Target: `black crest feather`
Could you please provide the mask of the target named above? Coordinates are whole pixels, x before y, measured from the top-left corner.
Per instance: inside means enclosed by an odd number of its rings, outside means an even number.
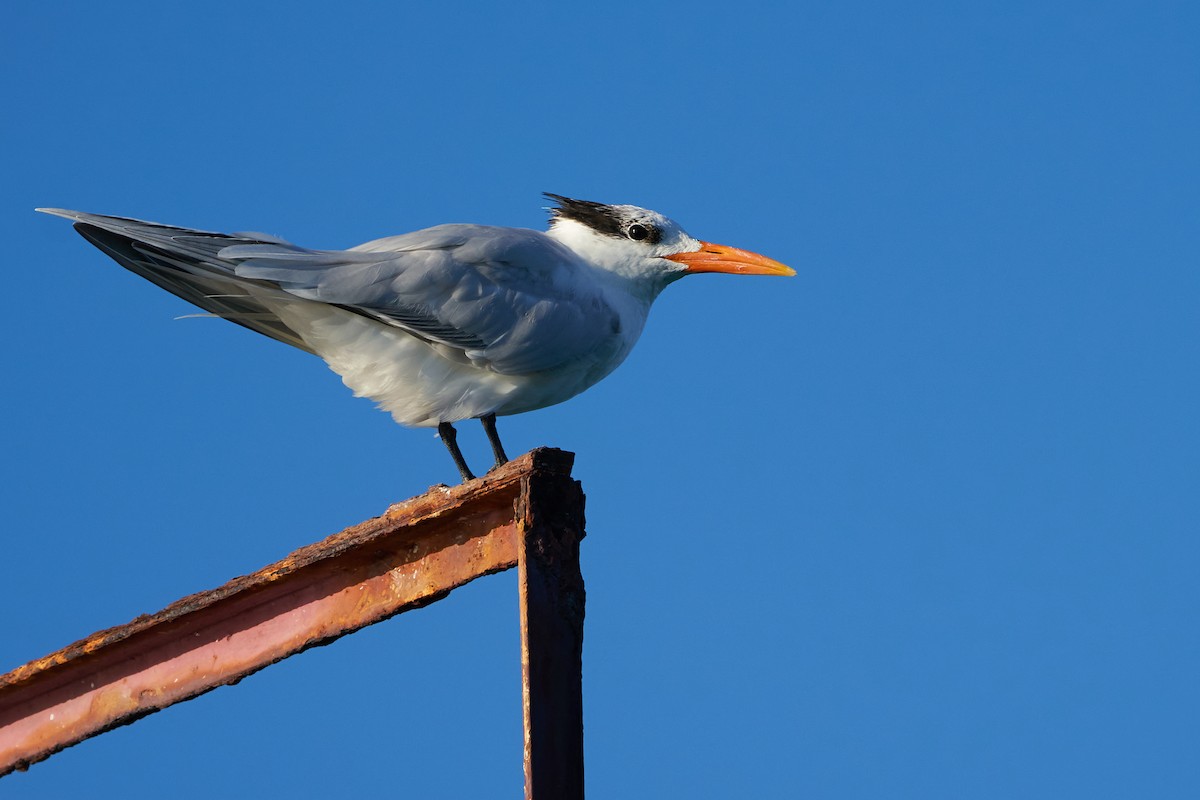
[[[602,234],[620,238],[630,238],[652,245],[661,241],[662,232],[651,219],[628,206],[614,206],[591,201],[578,200],[551,193],[543,194],[558,204],[556,208],[550,209],[552,222],[561,219],[571,219],[579,222]],[[643,229],[638,236],[630,226],[635,224]]]
[[[591,201],[578,200],[551,193],[544,193],[544,196],[558,204],[556,208],[550,209],[553,220],[562,218],[575,220],[603,234],[624,238],[626,221],[612,206]]]

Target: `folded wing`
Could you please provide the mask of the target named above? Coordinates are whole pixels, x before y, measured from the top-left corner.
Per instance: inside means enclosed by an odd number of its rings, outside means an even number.
[[[588,354],[620,330],[619,318],[575,255],[544,234],[530,230],[468,225],[444,225],[372,242],[344,251],[308,250],[262,234],[218,234],[122,218],[49,210],[74,220],[80,233],[130,270],[207,311],[309,352],[313,349],[272,311],[272,299],[285,296],[331,305],[404,331],[429,343],[446,357],[505,374],[524,374],[552,369]]]

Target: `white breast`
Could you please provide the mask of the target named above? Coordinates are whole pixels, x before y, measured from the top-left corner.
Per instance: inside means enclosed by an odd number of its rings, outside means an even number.
[[[502,374],[486,367],[473,364],[441,345],[432,344],[398,329],[331,305],[299,299],[281,298],[275,294],[262,300],[321,357],[357,396],[370,398],[402,425],[427,427],[494,414],[500,416],[526,412],[565,401],[595,384],[619,365],[630,352],[644,325],[646,309],[626,302],[620,310],[621,324],[585,355],[553,369],[524,374]]]

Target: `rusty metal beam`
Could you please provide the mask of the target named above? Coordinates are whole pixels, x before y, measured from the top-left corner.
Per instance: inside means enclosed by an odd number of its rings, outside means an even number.
[[[521,625],[525,748],[525,799],[583,800],[584,794],[583,709],[581,674],[585,593],[579,558],[580,542],[584,532],[583,495],[578,483],[565,476],[555,476],[546,491],[523,491],[518,512],[521,528],[518,575]]]
[[[577,593],[546,590],[546,580],[560,571],[559,553],[574,554],[574,573],[578,573],[578,544],[583,535],[583,494],[570,476],[573,454],[539,448],[472,482],[452,488],[437,487],[374,518],[292,553],[281,561],[212,590],[183,598],[162,611],[98,633],[0,677],[0,776],[23,769],[75,743],[223,685],[233,683],[277,661],[402,612],[434,602],[472,579],[513,567],[525,556],[532,566],[520,570],[526,728],[526,770],[532,784],[562,751],[537,744],[548,731],[537,719],[579,727],[555,732],[569,743],[567,757],[578,760],[579,793],[582,797],[582,717],[572,693],[580,693],[579,651],[583,628],[545,626],[540,620],[554,618],[553,602],[579,603],[567,616],[582,625],[582,580]],[[569,713],[548,712],[565,688]],[[555,793],[548,778],[540,797],[577,796]],[[543,567],[543,553],[555,553],[548,569]]]

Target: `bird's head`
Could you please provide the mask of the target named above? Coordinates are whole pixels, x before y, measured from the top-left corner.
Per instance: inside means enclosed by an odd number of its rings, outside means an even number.
[[[795,275],[794,270],[765,256],[731,247],[698,240],[687,234],[678,223],[657,212],[630,205],[611,205],[573,199],[546,193],[558,205],[551,209],[551,229],[549,234],[593,265],[635,280],[656,284],[658,289],[688,274],[704,272],[719,272],[748,275]]]

